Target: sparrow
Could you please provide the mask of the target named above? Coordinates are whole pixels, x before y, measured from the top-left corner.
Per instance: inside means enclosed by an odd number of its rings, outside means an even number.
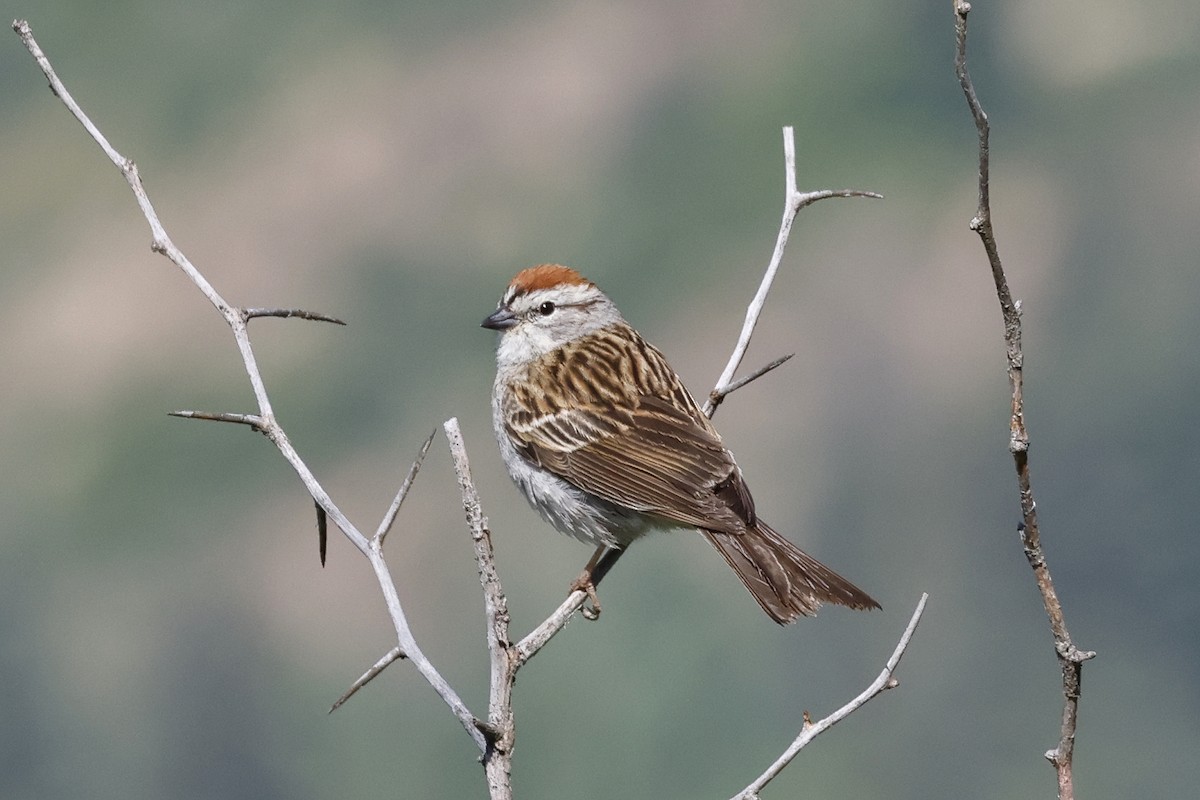
[[[828,602],[861,610],[881,607],[859,588],[791,543],[757,515],[754,501],[732,453],[660,351],[645,341],[597,286],[569,267],[544,263],[519,272],[506,288],[496,310],[482,321],[482,327],[499,331],[497,370],[492,396],[493,425],[507,472],[528,501],[555,529],[598,548],[573,588],[587,589],[598,612],[591,572],[608,551],[621,551],[651,531],[684,528],[697,529],[720,553],[763,610],[777,623],[786,624]]]

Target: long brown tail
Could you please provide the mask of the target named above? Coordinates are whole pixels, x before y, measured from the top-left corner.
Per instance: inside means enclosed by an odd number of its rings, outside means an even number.
[[[801,615],[810,616],[825,602],[861,609],[881,608],[877,602],[850,582],[802,551],[759,519],[755,528],[748,529],[743,533],[730,533],[708,530],[701,530],[730,565],[764,611],[780,624],[790,623]]]

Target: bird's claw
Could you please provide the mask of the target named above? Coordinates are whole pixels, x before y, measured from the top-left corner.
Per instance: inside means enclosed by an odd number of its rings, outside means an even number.
[[[569,587],[569,594],[578,591],[582,591],[586,593],[588,601],[591,605],[581,605],[580,611],[584,618],[592,622],[599,618],[601,611],[601,607],[596,590],[589,570],[585,570],[580,576],[573,581]]]

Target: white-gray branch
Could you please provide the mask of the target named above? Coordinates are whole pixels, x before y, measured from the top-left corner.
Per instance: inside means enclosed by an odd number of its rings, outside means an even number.
[[[760,791],[772,780],[815,738],[883,692],[898,685],[894,673],[915,632],[924,611],[928,597],[928,593],[923,593],[910,620],[897,645],[878,677],[859,695],[826,717],[814,723],[806,722],[799,734],[779,758],[748,786],[732,798],[732,800],[758,800]]]

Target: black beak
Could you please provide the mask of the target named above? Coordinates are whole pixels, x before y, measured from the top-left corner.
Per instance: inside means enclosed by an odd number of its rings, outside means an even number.
[[[497,310],[487,317],[481,323],[481,327],[501,331],[506,330],[516,325],[518,320],[511,310],[505,306],[501,306]]]

